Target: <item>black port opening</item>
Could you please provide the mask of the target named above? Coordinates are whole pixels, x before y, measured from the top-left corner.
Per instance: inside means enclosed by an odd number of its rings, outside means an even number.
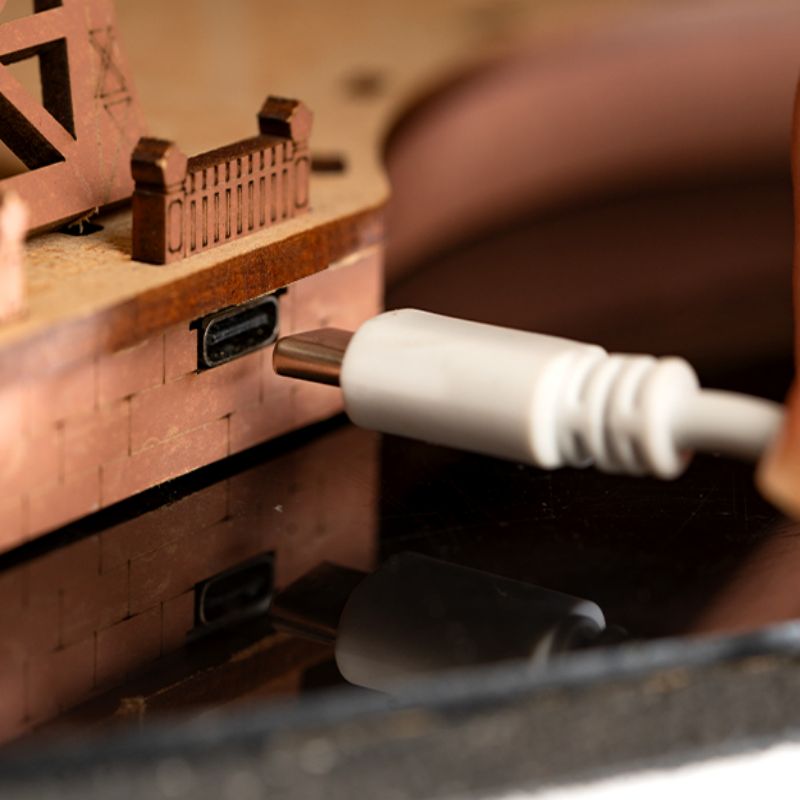
[[[249,560],[198,584],[195,590],[195,631],[199,633],[228,627],[248,619],[265,614],[270,610],[274,591],[274,556],[270,553]]]
[[[223,364],[274,342],[278,336],[279,324],[279,308],[277,295],[271,294],[240,306],[228,308],[205,317],[193,324],[199,329],[198,344],[198,370],[206,370]]]

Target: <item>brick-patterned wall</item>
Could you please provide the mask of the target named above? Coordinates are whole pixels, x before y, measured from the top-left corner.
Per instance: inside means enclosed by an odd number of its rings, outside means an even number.
[[[195,584],[263,552],[275,553],[276,586],[280,589],[324,560],[366,570],[372,567],[376,549],[378,454],[376,437],[347,426],[334,431],[299,448],[144,515],[64,547],[0,574],[0,740],[7,740],[49,720],[90,697],[122,682],[128,676],[184,643],[193,624]]]
[[[197,333],[189,329],[189,320],[130,349],[105,356],[30,384],[18,384],[0,389],[0,552],[148,488],[340,410],[340,393],[334,388],[299,383],[275,376],[271,368],[271,348],[266,348],[209,371],[197,373]],[[327,325],[351,328],[380,310],[382,301],[382,268],[380,251],[374,249],[360,253],[325,271],[292,284],[280,299],[281,333]]]

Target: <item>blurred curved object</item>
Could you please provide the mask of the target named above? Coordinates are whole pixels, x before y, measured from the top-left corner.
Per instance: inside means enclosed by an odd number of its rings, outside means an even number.
[[[623,19],[615,14],[555,37],[532,39],[525,48],[465,75],[421,104],[400,123],[389,140],[387,151],[393,194],[389,212],[389,278],[395,280],[428,255],[485,230],[525,209],[543,208],[612,191],[721,174],[745,175],[788,167],[791,102],[798,70],[797,44],[800,39],[800,6],[792,1],[745,2],[633,5]]]
[[[787,401],[788,412],[784,429],[775,445],[762,461],[758,476],[759,487],[766,496],[783,510],[795,518],[800,518],[800,387],[796,382]],[[798,90],[795,109],[792,155],[792,166],[795,203],[795,244],[794,273],[795,335],[795,368],[800,362],[800,320],[797,315],[800,286],[800,90]]]
[[[760,490],[766,497],[783,511],[796,519],[800,519],[800,399],[796,383],[788,398],[786,423],[774,447],[763,458],[758,470],[757,481]]]
[[[789,162],[791,106],[798,70],[796,44],[800,39],[800,5],[782,1],[675,4],[628,3],[623,14],[614,3],[556,32],[548,31],[430,94],[401,119],[387,143],[387,159],[393,190],[388,217],[388,306],[416,306],[435,312],[599,342],[610,349],[684,354],[706,375],[788,356],[792,342],[791,259],[793,237]]]

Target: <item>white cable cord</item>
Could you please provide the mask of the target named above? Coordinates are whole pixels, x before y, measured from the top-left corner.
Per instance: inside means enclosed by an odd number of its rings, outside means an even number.
[[[702,390],[688,401],[675,420],[673,431],[678,446],[684,449],[719,453],[749,460],[757,460],[777,435],[783,419],[783,408],[774,403],[762,399],[724,391]]]
[[[362,325],[349,342],[342,361],[340,379],[347,413],[356,425],[548,468],[594,464],[604,471],[672,478],[684,471],[693,450],[716,452],[756,460],[775,438],[784,414],[779,404],[737,394],[700,389],[695,371],[683,359],[609,354],[598,346],[454,319],[413,310],[385,312]]]

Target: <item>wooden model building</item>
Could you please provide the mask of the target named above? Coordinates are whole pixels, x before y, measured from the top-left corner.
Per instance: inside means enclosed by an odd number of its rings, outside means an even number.
[[[311,114],[301,102],[269,97],[258,116],[261,135],[190,158],[169,142],[145,138],[132,75],[123,56],[110,0],[36,0],[35,13],[0,25],[3,60],[40,59],[44,105],[40,105],[0,66],[0,136],[30,171],[0,181],[0,550],[8,551],[79,518],[214,461],[338,412],[342,405],[335,389],[298,385],[273,375],[270,346],[278,334],[331,323],[351,328],[381,309],[382,283],[379,216],[373,213],[291,225],[300,212],[313,216],[314,196],[309,191]],[[367,568],[372,560],[371,525],[325,516],[326,498],[347,492],[336,475],[324,475],[308,489],[293,482],[293,458],[280,463],[271,476],[246,477],[170,507],[166,517],[151,515],[57,548],[0,574],[0,739],[13,736],[120,682],[128,673],[182,644],[196,623],[195,587],[214,575],[266,551],[273,555],[275,585],[284,585],[335,548],[350,565]],[[310,529],[326,531],[316,546],[294,528],[281,532],[279,509],[294,509],[308,512]],[[373,513],[374,477],[364,474],[353,507],[356,516]],[[26,229],[50,229],[78,220],[69,231],[34,236],[22,252]],[[133,207],[94,213],[133,196]]]
[[[714,75],[701,85],[694,78],[707,69],[736,70],[731,82],[773,85],[773,78],[795,73],[797,8],[761,14],[747,29],[748,38],[778,55],[762,65],[758,46],[741,50],[741,33],[692,23],[688,49],[648,20],[627,39],[611,26],[605,39],[588,23],[578,43],[602,62],[603,71],[573,73],[556,42],[574,33],[562,3],[397,2],[388,4],[397,18],[411,19],[403,37],[365,0],[347,17],[325,0],[314,0],[298,18],[292,3],[229,3],[223,14],[212,0],[120,0],[115,11],[111,0],[33,0],[34,13],[8,14],[16,0],[0,1],[0,138],[17,160],[0,185],[0,693],[0,741],[18,736],[109,690],[188,641],[204,623],[197,602],[209,580],[269,553],[278,590],[324,559],[367,570],[373,562],[378,453],[363,452],[353,473],[330,467],[335,457],[324,440],[97,533],[66,526],[200,468],[341,411],[337,389],[277,377],[270,366],[275,336],[328,326],[351,330],[383,308],[384,213],[389,187],[380,147],[402,112],[432,84],[535,37],[553,38],[535,59],[521,58],[471,90],[481,103],[453,107],[406,131],[411,145],[394,156],[409,184],[394,208],[397,263],[422,258],[463,232],[502,218],[536,192],[560,197],[653,159],[667,170],[684,161],[726,168],[729,155],[742,156],[736,129],[720,148],[705,130],[733,129],[718,108],[740,108],[738,92],[719,96]],[[793,415],[784,447],[763,478],[775,497],[797,497],[798,418]],[[784,96],[776,91],[772,127],[757,121],[764,149],[780,153]],[[605,162],[592,161],[598,104],[616,103],[603,139]],[[664,118],[697,86],[691,119],[675,114],[682,136],[672,136]],[[653,103],[638,140],[624,118],[625,106]],[[12,67],[38,64],[42,102],[18,80]],[[551,71],[541,69],[531,101],[520,110],[518,90],[544,62],[563,83],[549,84]],[[206,44],[218,21],[226,58]],[[679,68],[693,78],[664,99]],[[721,42],[738,53],[733,60],[709,58]],[[568,159],[541,144],[565,140]],[[632,76],[630,94],[616,93],[621,75]],[[548,101],[554,128],[540,126]],[[251,114],[272,93],[260,110],[257,137]],[[458,154],[447,145],[465,131]],[[357,450],[346,429],[335,434]],[[641,78],[652,66],[659,79]]]

